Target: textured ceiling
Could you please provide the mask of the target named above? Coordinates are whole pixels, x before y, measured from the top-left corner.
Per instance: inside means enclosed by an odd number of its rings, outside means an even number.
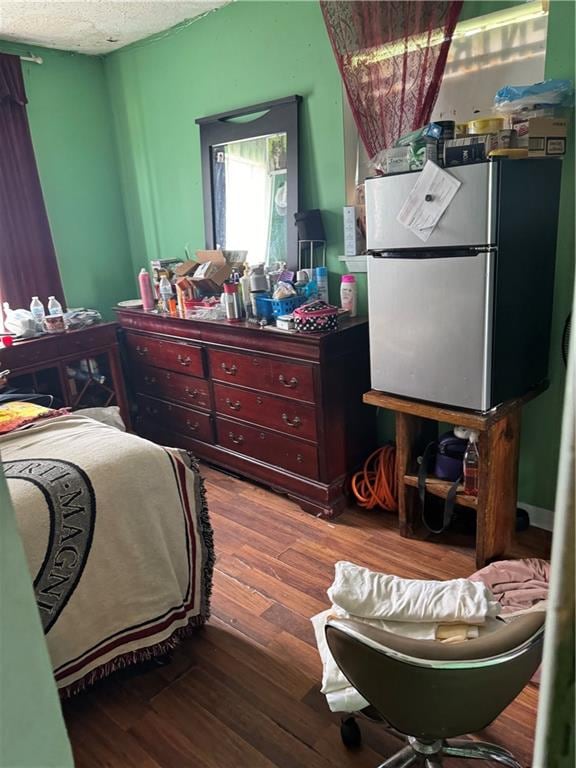
[[[0,39],[89,54],[104,54],[149,36],[166,30],[184,21],[192,19],[210,10],[226,5],[231,0],[4,0],[0,0]]]

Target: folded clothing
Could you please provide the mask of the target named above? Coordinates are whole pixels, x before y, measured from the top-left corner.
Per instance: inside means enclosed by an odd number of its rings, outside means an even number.
[[[496,616],[500,610],[498,602],[494,600],[488,587],[481,581],[462,579],[443,581],[412,580],[373,571],[346,561],[336,562],[334,582],[327,593],[333,604],[353,616],[393,621],[444,624],[483,624],[487,616]]]
[[[376,572],[349,562],[341,561],[335,565],[335,580],[327,592],[333,604],[331,608],[318,614],[311,619],[323,668],[321,692],[325,694],[330,710],[336,712],[354,712],[367,707],[368,703],[350,684],[334,660],[325,638],[325,626],[331,614],[343,618],[353,618],[371,626],[414,639],[459,642],[479,636],[480,632],[493,631],[500,623],[494,618],[499,612],[499,604],[493,600],[489,588],[480,582],[471,582],[466,579],[447,581],[433,581],[411,580]]]
[[[503,618],[533,609],[543,609],[548,596],[550,568],[550,562],[537,558],[524,558],[526,559],[498,561],[489,565],[473,574],[469,579],[482,583],[489,588],[493,595],[500,605]]]
[[[550,565],[549,561],[537,558],[523,558],[525,559],[499,561],[492,563],[471,575],[470,580],[483,582],[491,591],[501,606],[501,618],[505,621],[512,621],[516,616],[533,611],[546,611],[549,587]],[[530,680],[537,685],[540,681],[540,668]]]

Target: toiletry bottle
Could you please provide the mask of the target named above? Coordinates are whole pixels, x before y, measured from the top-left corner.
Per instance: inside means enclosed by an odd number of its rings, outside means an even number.
[[[322,300],[327,303],[329,303],[328,290],[328,272],[327,267],[321,266],[316,268],[316,279],[318,294],[318,298]]]
[[[318,285],[315,279],[311,279],[305,286],[304,290],[304,294],[307,301],[313,299],[319,298],[319,294]]]
[[[50,296],[48,303],[48,315],[63,315],[62,305],[54,296]]]
[[[34,319],[36,326],[37,331],[41,332],[44,330],[43,326],[45,315],[45,311],[44,307],[42,303],[37,296],[33,296],[30,306],[30,311]]]
[[[149,273],[145,268],[141,268],[138,278],[140,297],[142,301],[144,310],[149,311],[153,310],[155,305],[153,291]]]
[[[471,431],[467,448],[464,454],[463,464],[464,484],[464,491],[466,495],[477,496],[479,489],[479,464],[480,462],[477,444],[478,436],[477,432]]]
[[[357,313],[357,288],[355,276],[352,274],[347,274],[342,276],[340,294],[342,308],[349,311],[350,317],[355,317]]]
[[[225,282],[223,286],[224,290],[224,304],[227,320],[232,321],[239,321],[241,318],[238,293],[238,285],[234,283]]]
[[[250,281],[250,277],[248,273],[248,265],[244,264],[244,272],[239,282],[239,289],[247,318],[251,313]]]
[[[161,300],[162,306],[162,310],[165,314],[170,312],[170,300],[172,297],[172,287],[170,281],[166,275],[163,275],[160,280],[159,289]]]

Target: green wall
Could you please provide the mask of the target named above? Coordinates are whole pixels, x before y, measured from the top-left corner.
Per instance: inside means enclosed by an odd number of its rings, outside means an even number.
[[[561,357],[561,341],[563,325],[571,307],[574,282],[574,257],[575,251],[574,218],[575,203],[574,192],[574,119],[571,120],[567,154],[563,161],[562,193],[558,237],[555,296],[550,361],[550,374],[551,384],[549,390],[525,408],[523,420],[520,471],[521,499],[548,508],[553,508],[558,462],[565,370]],[[546,78],[563,78],[575,80],[575,3],[571,0],[552,0],[548,24],[548,37],[545,72]]]
[[[181,256],[186,242],[194,249],[204,247],[204,237],[199,139],[195,118],[296,93],[303,96],[301,142],[301,207],[322,208],[330,247],[330,268],[341,269],[334,257],[342,248],[341,206],[344,202],[343,128],[340,79],[317,2],[239,2],[226,7],[166,37],[144,41],[105,58],[121,154],[121,165],[134,270],[152,258]]]
[[[195,118],[294,93],[302,94],[301,169],[301,208],[317,207],[323,210],[329,243],[330,289],[336,291],[342,266],[335,258],[342,248],[341,206],[345,203],[342,113],[342,91],[338,72],[317,2],[238,2],[163,36],[152,38],[107,56],[105,62],[121,158],[120,164],[134,271],[152,258],[181,256],[185,242],[195,249],[204,245],[199,141]],[[559,349],[560,330],[569,306],[574,245],[573,224],[574,193],[572,152],[565,160],[551,367],[552,384],[549,391],[525,409],[520,468],[520,499],[538,506],[553,508],[564,375]],[[551,5],[547,66],[547,76],[574,78],[574,3],[554,0]],[[465,2],[463,17],[489,12],[514,3]],[[366,309],[365,282],[360,283],[360,309]],[[383,418],[383,433],[392,428],[390,419]]]
[[[28,116],[44,195],[68,305],[97,308],[110,318],[111,308],[118,300],[136,295],[129,254],[129,247],[118,170],[118,162],[103,62],[100,58],[14,45],[0,40],[0,51],[25,54],[31,50],[45,59],[42,65],[22,62],[28,98]]]

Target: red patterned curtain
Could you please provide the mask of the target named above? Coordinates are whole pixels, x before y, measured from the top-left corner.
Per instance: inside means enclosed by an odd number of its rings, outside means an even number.
[[[328,32],[358,129],[369,156],[373,157],[378,151],[391,146],[401,135],[421,127],[429,121],[439,90],[453,33],[462,5],[462,0],[431,1],[419,0],[387,1],[383,0],[333,1],[321,0],[320,4]]]

